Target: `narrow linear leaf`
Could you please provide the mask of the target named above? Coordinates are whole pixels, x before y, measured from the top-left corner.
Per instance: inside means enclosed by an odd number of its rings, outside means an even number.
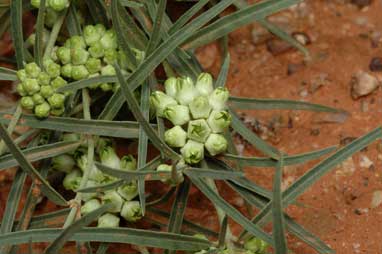
[[[117,188],[122,185],[127,181],[123,180],[117,180],[117,181],[106,184],[102,184],[94,187],[89,187],[76,190],[76,192],[85,193],[103,192],[110,190],[116,189]]]
[[[18,69],[22,69],[24,66],[25,59],[24,50],[24,45],[23,30],[22,21],[23,5],[23,1],[21,0],[12,0],[11,3],[10,7],[11,27],[11,32],[13,44],[14,49],[18,49],[15,52],[17,65]]]
[[[244,177],[244,176],[243,172],[241,172],[237,171],[233,172],[218,170],[203,168],[186,168],[183,172],[187,175],[194,177],[201,178],[208,178],[216,180],[218,180],[235,179],[240,177]]]
[[[108,21],[107,12],[103,1],[101,0],[85,0],[91,15],[96,22],[97,23],[101,23],[107,27],[108,27],[109,23]]]
[[[96,76],[98,77],[94,77],[82,80],[72,82],[68,84],[57,89],[57,92],[63,93],[64,92],[76,91],[84,88],[88,88],[94,85],[100,84],[103,83],[114,83],[118,81],[118,80],[117,76]]]
[[[41,183],[41,188],[43,193],[53,202],[57,204],[62,206],[66,206],[67,202],[57,191],[52,188],[49,184],[31,164],[24,156],[21,151],[14,143],[9,135],[3,125],[0,125],[0,136],[4,141],[10,151],[18,162],[20,166],[23,170],[29,174],[34,178],[38,179]]]
[[[140,8],[145,6],[141,3],[135,1],[125,0],[120,0],[121,4],[122,5],[126,7],[133,8]]]
[[[9,81],[14,81],[18,79],[16,75],[16,72],[10,69],[4,67],[0,67],[0,80]]]
[[[149,43],[148,43],[146,52],[149,54],[156,48],[160,41],[161,37],[162,20],[163,20],[165,14],[166,8],[167,0],[159,0],[155,19],[153,25],[153,27]]]
[[[66,20],[67,28],[71,36],[80,35],[82,34],[82,31],[80,23],[78,19],[77,9],[75,5],[74,4],[70,4],[68,11],[68,14]]]
[[[221,224],[221,226],[219,234],[218,243],[218,247],[222,248],[224,247],[226,242],[226,238],[228,226],[228,217],[226,216],[224,216],[224,218]]]
[[[227,54],[225,55],[223,63],[221,67],[219,75],[215,83],[215,87],[224,87],[227,80],[228,73],[230,64],[230,55],[227,51]]]
[[[47,227],[52,224],[53,221],[59,221],[59,218],[64,218],[70,212],[70,208],[67,208],[63,209],[48,213],[32,217],[29,225],[31,230],[32,229]]]
[[[43,41],[44,31],[44,27],[46,4],[46,0],[40,0],[40,5],[38,11],[37,21],[36,24],[36,33],[34,49],[34,59],[37,64],[41,67],[42,67],[43,52],[44,52],[43,45],[44,47]]]

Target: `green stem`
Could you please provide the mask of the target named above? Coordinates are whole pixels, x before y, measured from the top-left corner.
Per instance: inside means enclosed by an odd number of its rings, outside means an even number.
[[[62,13],[60,15],[53,26],[52,30],[50,34],[49,40],[48,40],[46,48],[44,54],[44,58],[50,56],[50,54],[51,54],[57,39],[59,33],[63,24],[67,13],[67,9]]]
[[[11,135],[13,132],[22,113],[22,109],[20,104],[17,104],[16,110],[15,111],[12,117],[12,119],[9,124],[7,128],[8,133]],[[5,141],[1,140],[0,145],[0,155],[1,155],[6,151],[6,147],[4,142]]]

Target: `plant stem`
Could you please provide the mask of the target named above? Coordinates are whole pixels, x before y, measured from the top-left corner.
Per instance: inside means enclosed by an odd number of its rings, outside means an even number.
[[[21,117],[22,111],[21,105],[18,103],[16,107],[15,111],[12,117],[12,119],[9,124],[7,128],[8,133],[11,135],[13,132],[15,128],[20,117]],[[4,142],[5,141],[1,140],[0,145],[0,155],[1,155],[6,151],[6,147]]]
[[[62,13],[60,15],[53,26],[50,35],[44,54],[44,58],[50,56],[50,54],[51,54],[57,39],[59,33],[63,24],[67,13],[67,9]]]

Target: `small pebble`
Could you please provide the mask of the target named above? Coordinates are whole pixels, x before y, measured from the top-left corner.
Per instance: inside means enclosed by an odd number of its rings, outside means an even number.
[[[371,204],[371,208],[375,208],[382,204],[382,191],[380,190],[378,190],[374,192],[372,198]]]
[[[369,65],[369,67],[370,71],[375,72],[377,72],[382,71],[382,58],[380,57],[376,57],[372,58],[372,59]]]
[[[376,77],[373,76],[363,71],[359,71],[352,77],[351,84],[351,94],[353,99],[357,99],[360,97],[368,95],[378,88],[379,84],[379,82]]]
[[[369,168],[373,165],[373,161],[370,160],[367,156],[363,155],[362,155],[360,159],[360,167],[365,168]]]
[[[311,42],[311,40],[307,34],[302,32],[296,32],[291,35],[301,44],[305,46],[306,45],[310,44]]]
[[[266,42],[267,50],[273,55],[278,55],[286,52],[292,49],[293,47],[288,43],[282,40],[276,39],[271,39]]]

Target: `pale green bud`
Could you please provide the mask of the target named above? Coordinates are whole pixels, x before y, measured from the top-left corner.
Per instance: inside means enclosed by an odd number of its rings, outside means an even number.
[[[120,167],[120,160],[114,149],[110,146],[107,146],[100,150],[99,154],[101,163],[106,166],[112,168],[119,169]]]
[[[38,79],[39,85],[44,86],[46,86],[50,84],[50,76],[45,72],[41,72],[38,77]]]
[[[191,164],[195,164],[200,162],[204,157],[204,148],[203,144],[192,140],[189,140],[184,147],[180,150],[184,160],[185,160],[186,163]]]
[[[140,219],[142,218],[142,212],[140,204],[138,201],[126,201],[123,205],[121,212],[121,216],[126,220],[130,222],[135,222]]]
[[[65,177],[63,181],[63,185],[66,190],[73,190],[73,191],[79,188],[82,177],[82,175],[80,171],[78,170],[74,170],[65,176]]]
[[[84,49],[86,48],[86,44],[84,38],[81,36],[75,35],[77,36],[73,36],[69,39],[67,41],[65,44],[65,47],[68,47],[72,49]]]
[[[65,107],[60,107],[62,108],[55,108],[51,109],[50,113],[52,114],[50,115],[57,116],[61,116],[65,111]]]
[[[261,254],[265,252],[267,250],[268,246],[268,244],[264,241],[258,238],[254,237],[253,237],[249,239],[244,243],[244,248],[247,250],[254,252],[252,253],[257,253]]]
[[[205,96],[209,96],[213,91],[213,79],[210,73],[201,73],[198,77],[195,86],[200,95]]]
[[[172,165],[162,164],[157,167],[157,171],[162,172],[167,174],[160,175],[160,181],[166,184],[168,184],[172,186],[175,186],[180,183],[184,181],[183,173],[175,169],[176,171],[175,179],[173,179],[172,172]]]
[[[198,120],[194,120],[189,122],[188,125],[187,133],[187,137],[195,141],[202,143],[204,143],[209,135],[210,135],[211,131],[207,123],[204,119],[200,119]]]
[[[189,107],[182,105],[170,105],[166,107],[163,112],[164,117],[171,121],[174,125],[183,125],[190,121]]]
[[[171,77],[167,79],[164,84],[165,88],[165,90],[166,94],[174,98],[176,98],[177,88],[177,78],[175,77]]]
[[[61,75],[64,77],[68,78],[72,78],[72,69],[73,65],[71,64],[65,64],[67,65],[63,65],[61,68]]]
[[[229,91],[225,88],[219,87],[214,90],[209,97],[209,102],[213,109],[216,110],[224,110],[226,107],[226,102],[228,101],[229,97]]]
[[[32,95],[40,91],[40,86],[37,80],[35,79],[27,78],[22,82],[24,90],[30,95]]]
[[[108,65],[104,66],[101,70],[101,75],[108,76],[116,75],[116,71],[114,67],[111,65]]]
[[[104,53],[104,59],[103,57],[104,62],[106,62],[108,64],[114,64],[114,62],[118,60],[118,52],[114,49],[106,49]]]
[[[86,63],[89,57],[89,52],[86,50],[82,48],[73,48],[70,50],[71,54],[71,63],[75,65],[82,65]]]
[[[54,108],[62,108],[64,105],[65,99],[65,95],[58,93],[54,93],[50,98],[49,96],[48,101],[51,107]]]
[[[125,200],[129,201],[135,198],[138,194],[138,190],[137,183],[133,181],[127,184],[121,185],[123,186],[118,187],[118,190],[117,190],[120,196],[122,196]]]
[[[189,105],[190,110],[191,114],[194,119],[204,118],[208,118],[210,114],[211,110],[211,106],[210,106],[208,98],[204,96],[199,96],[195,98],[194,99]]]
[[[101,60],[96,58],[89,58],[86,63],[85,65],[90,74],[92,74],[96,73],[100,71],[102,66],[101,65]]]
[[[36,106],[37,105],[44,103],[45,101],[44,97],[39,93],[37,93],[33,95],[32,98]]]
[[[97,34],[100,34],[98,35],[103,36],[105,34],[106,30],[105,26],[102,24],[98,24],[93,27],[96,29]]]
[[[28,77],[25,69],[20,69],[22,70],[18,70],[16,74],[19,80],[22,81],[26,80],[27,78]]]
[[[87,201],[81,206],[81,214],[84,215],[85,215],[91,212],[96,210],[101,207],[101,204],[99,200],[97,199],[91,199]]]
[[[56,53],[58,58],[61,62],[63,65],[67,64],[71,62],[71,49],[70,49],[66,47],[59,47]]]
[[[97,196],[98,196],[96,192],[92,192],[94,193],[82,193],[81,197],[82,201],[87,201],[91,199],[97,198]],[[92,187],[96,187],[99,186],[99,182],[98,184],[97,182],[92,180],[88,180],[86,183],[86,188]]]
[[[192,79],[188,77],[184,77],[182,78],[178,78],[177,85],[177,90],[176,88],[177,93],[176,94],[176,98],[179,103],[183,105],[189,105],[197,95],[197,92],[193,83]]]
[[[39,75],[41,71],[41,69],[36,63],[32,62],[33,63],[29,63],[25,65],[25,70],[28,77],[33,78],[38,78]]]
[[[112,204],[111,208],[109,208],[108,212],[116,213],[121,211],[123,203],[124,202],[122,198],[118,193],[117,191],[109,191],[102,196],[102,199],[103,203],[110,203]]]
[[[46,15],[44,20],[45,26],[51,28],[53,27],[55,23],[58,18],[58,13],[52,9],[51,8],[47,8],[46,11]],[[48,5],[48,0],[46,0],[46,5]]]
[[[20,96],[27,96],[27,93],[24,88],[22,83],[18,83],[16,87],[16,90]]]
[[[81,138],[79,134],[77,133],[65,133],[63,134],[62,135],[62,141],[80,141]]]
[[[67,81],[63,79],[63,78],[59,76],[60,77],[55,78],[51,83],[52,88],[57,89],[66,85],[67,83]]]
[[[219,111],[213,110],[210,115],[207,121],[213,133],[220,133],[225,131],[227,129],[231,122],[231,115],[226,111]]]
[[[93,167],[92,165],[91,171],[89,175],[89,179],[93,180],[100,183],[105,181],[106,178],[107,180],[107,176],[93,164]]]
[[[57,54],[58,46],[54,46],[51,53],[50,58],[55,62],[57,62],[59,60]]]
[[[44,65],[46,73],[52,78],[56,78],[56,77],[60,76],[60,71],[61,67],[60,65],[55,63],[53,60],[49,59],[44,62]]]
[[[107,213],[99,217],[98,222],[98,223],[97,227],[104,228],[108,228],[119,227],[120,218],[115,215],[114,215],[110,213]]]
[[[69,1],[67,0],[48,0],[49,7],[58,12],[61,11],[66,8],[69,7]]]
[[[132,48],[132,50],[135,55],[135,57],[137,61],[138,64],[139,62],[139,64],[144,60],[145,56],[145,52],[137,49],[136,48]]]
[[[97,182],[102,182],[105,178],[105,176],[102,171],[99,170],[93,163],[91,167],[90,168],[89,179],[93,180]],[[86,155],[80,155],[76,160],[77,166],[84,172],[88,170],[88,159]]]
[[[225,152],[227,149],[228,144],[227,141],[223,135],[219,134],[212,133],[208,138],[205,143],[205,147],[209,153],[213,156]]]
[[[20,101],[21,105],[24,109],[32,110],[34,108],[35,104],[32,98],[33,97],[27,96],[23,97],[22,97]]]
[[[51,109],[49,104],[46,102],[43,103],[39,105],[35,106],[34,111],[34,112],[36,116],[36,117],[41,118],[45,118],[49,116],[50,110]]]
[[[83,31],[84,35],[84,38],[87,45],[91,46],[100,40],[102,35],[99,32],[98,34],[97,28],[91,25],[89,25],[85,27]]]
[[[88,50],[88,51],[93,58],[102,58],[104,56],[105,52],[103,47],[101,43],[101,42],[98,41],[92,45]]]
[[[40,4],[41,0],[31,0],[30,2],[32,7],[37,8],[41,7],[40,6]]]
[[[102,150],[108,147],[115,147],[115,145],[113,141],[113,139],[105,137],[99,137],[97,140],[96,145],[96,149],[97,153],[103,152],[102,151]]]
[[[112,90],[113,88],[112,84],[107,83],[103,83],[98,86],[100,87],[102,91],[107,92]]]
[[[156,91],[151,94],[150,99],[151,104],[152,104],[156,111],[158,116],[163,117],[164,115],[164,109],[168,106],[173,105],[177,105],[177,103],[175,99],[167,95],[160,91]]]
[[[89,74],[88,70],[87,69],[84,65],[78,65],[76,66],[72,66],[72,78],[75,80],[80,80],[88,78]]]
[[[182,147],[186,144],[187,134],[183,129],[182,127],[178,126],[174,126],[174,127],[168,130],[164,133],[164,139],[167,144],[172,147]]]
[[[60,155],[53,157],[52,161],[52,165],[53,169],[57,170],[61,172],[70,173],[73,169],[76,163],[73,157],[67,154],[63,154],[61,155]]]
[[[51,86],[47,85],[43,85],[45,86],[41,86],[40,93],[44,98],[48,98],[54,94],[54,90]]]
[[[123,170],[129,171],[133,171],[137,169],[137,162],[135,158],[131,155],[126,155],[122,157],[120,161],[120,168]]]
[[[116,34],[114,30],[109,30],[105,32],[105,33],[100,40],[101,43],[103,48],[106,49],[116,49],[118,48],[118,44]]]

